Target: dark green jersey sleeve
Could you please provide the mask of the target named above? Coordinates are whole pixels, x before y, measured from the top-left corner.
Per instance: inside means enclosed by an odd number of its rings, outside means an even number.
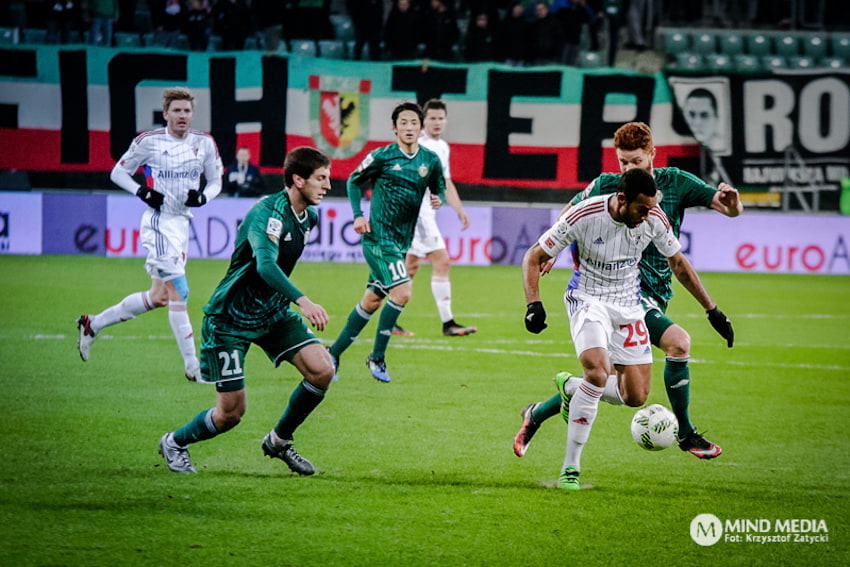
[[[574,196],[570,203],[571,205],[575,205],[584,200],[590,197],[600,195],[600,178],[596,178],[583,190]]]
[[[363,216],[361,204],[363,193],[362,186],[374,180],[381,171],[383,160],[381,153],[384,148],[379,148],[369,153],[355,170],[349,177],[347,183],[347,193],[355,218]]]
[[[258,275],[273,289],[282,295],[290,302],[294,302],[304,295],[289,279],[278,264],[279,244],[283,222],[272,210],[270,215],[263,215],[251,220],[247,236],[248,241],[252,249]]]
[[[428,186],[431,194],[439,196],[442,202],[445,203],[445,193],[446,189],[445,178],[441,162],[438,158],[436,161],[436,166],[432,168]]]
[[[679,191],[680,195],[681,207],[686,208],[696,206],[710,207],[717,190],[716,188],[706,183],[695,175],[677,168],[667,168],[674,173],[676,179],[675,184]]]

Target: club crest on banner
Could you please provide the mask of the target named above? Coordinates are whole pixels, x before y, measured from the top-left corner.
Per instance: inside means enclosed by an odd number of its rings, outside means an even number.
[[[348,158],[358,153],[364,146],[368,138],[369,120],[369,101],[372,81],[357,78],[311,75],[309,79],[310,97],[310,128],[312,137],[317,146],[333,158]]]

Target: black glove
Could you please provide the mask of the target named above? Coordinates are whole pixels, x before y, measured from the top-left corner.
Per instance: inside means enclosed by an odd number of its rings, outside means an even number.
[[[537,301],[528,304],[525,319],[525,324],[527,331],[538,334],[548,327],[545,322],[546,316],[545,310],[541,301]]]
[[[164,202],[164,195],[150,188],[144,186],[140,186],[136,193],[139,198],[151,207],[158,210]]]
[[[721,336],[727,340],[727,345],[730,349],[733,345],[734,339],[734,331],[731,322],[725,314],[717,307],[706,311],[709,321],[712,326]]]
[[[184,205],[191,207],[200,207],[207,203],[207,199],[203,192],[198,190],[189,190],[187,199]]]

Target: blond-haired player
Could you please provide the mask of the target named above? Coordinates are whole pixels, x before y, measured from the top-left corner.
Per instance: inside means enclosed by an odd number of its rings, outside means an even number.
[[[209,134],[191,129],[194,112],[194,96],[185,87],[173,87],[163,90],[163,115],[167,127],[145,132],[136,137],[111,172],[110,179],[123,189],[137,196],[149,206],[141,216],[140,239],[148,253],[145,267],[152,281],[150,290],[134,293],[96,315],[82,315],[76,320],[79,332],[78,349],[83,362],[88,360],[92,343],[103,328],[132,319],[145,312],[167,306],[169,321],[183,359],[184,375],[193,381],[199,377],[200,367],[196,352],[193,329],[187,311],[189,289],[185,269],[187,259],[191,208],[202,206],[220,194],[223,168],[216,144]],[[146,184],[140,185],[132,176],[142,166]],[[201,190],[200,180],[203,175],[207,183]]]

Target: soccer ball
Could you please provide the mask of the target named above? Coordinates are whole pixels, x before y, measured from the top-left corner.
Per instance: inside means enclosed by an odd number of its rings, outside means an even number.
[[[678,422],[674,414],[667,408],[659,404],[653,404],[636,411],[631,423],[631,433],[635,442],[646,450],[657,451],[668,448],[676,442],[678,431]]]

